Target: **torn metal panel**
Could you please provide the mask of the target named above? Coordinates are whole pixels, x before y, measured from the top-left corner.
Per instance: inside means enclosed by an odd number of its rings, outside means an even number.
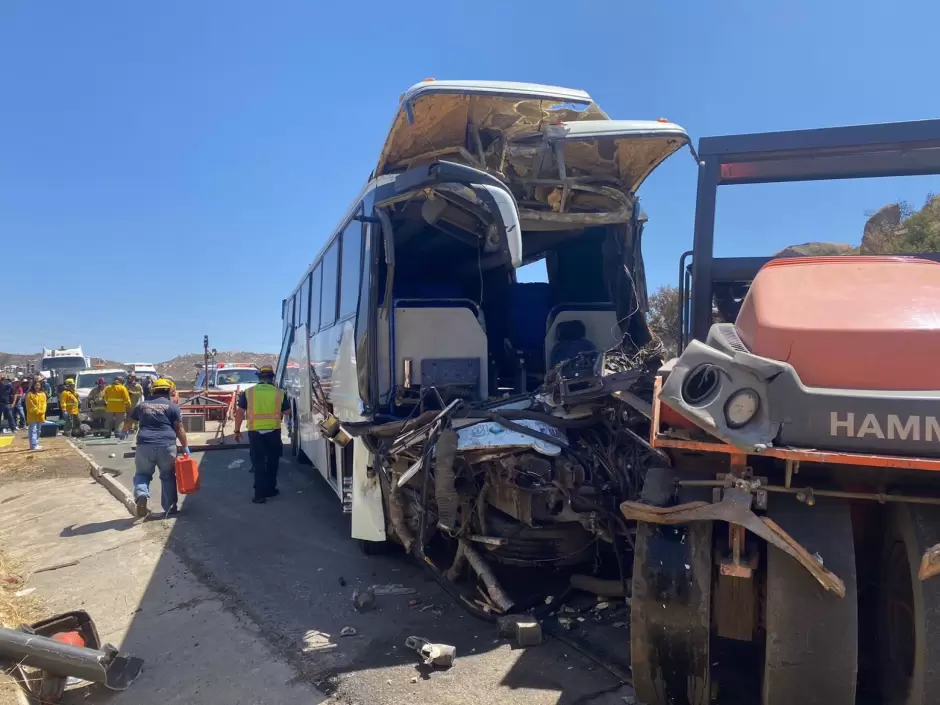
[[[734,488],[725,491],[721,502],[714,504],[703,502],[692,502],[668,508],[654,507],[631,501],[621,503],[621,510],[627,519],[662,525],[679,525],[702,521],[723,521],[744,527],[789,555],[806,568],[825,589],[841,597],[845,597],[845,586],[843,581],[828,569],[771,519],[757,516],[751,509],[752,496],[744,490]]]
[[[458,451],[463,453],[474,452],[474,458],[479,461],[490,458],[530,449],[547,456],[557,456],[561,454],[563,445],[568,445],[564,432],[547,423],[535,420],[519,419],[513,423],[543,434],[559,438],[560,444],[556,445],[521,432],[508,429],[496,422],[484,422],[460,429],[458,433]]]

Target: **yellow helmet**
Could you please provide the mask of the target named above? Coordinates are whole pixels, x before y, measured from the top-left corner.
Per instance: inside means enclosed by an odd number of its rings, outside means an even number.
[[[172,383],[168,379],[160,378],[151,383],[151,391],[168,390],[172,390]]]

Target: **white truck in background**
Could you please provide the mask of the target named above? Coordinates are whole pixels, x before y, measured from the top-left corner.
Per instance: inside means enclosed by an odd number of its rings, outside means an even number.
[[[59,414],[58,386],[70,377],[74,379],[81,371],[91,368],[91,359],[85,356],[82,347],[79,346],[75,348],[43,349],[39,367],[39,371],[49,384],[51,391],[47,404],[47,413],[51,415]]]

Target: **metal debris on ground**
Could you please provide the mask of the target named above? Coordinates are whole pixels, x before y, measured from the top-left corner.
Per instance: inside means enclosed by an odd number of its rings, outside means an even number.
[[[387,584],[385,585],[372,585],[369,589],[377,596],[402,595],[411,595],[416,594],[417,591],[413,588],[409,588],[399,584]]]
[[[446,644],[432,643],[427,640],[420,637],[411,636],[406,639],[405,644],[406,647],[417,652],[423,659],[424,665],[445,668],[452,666],[456,656],[456,647]]]
[[[140,674],[143,660],[125,655],[109,644],[101,642],[92,618],[84,611],[73,611],[15,629],[0,629],[0,660],[24,692],[42,702],[57,702],[62,696],[71,676],[101,684],[111,690],[126,690]],[[26,668],[38,669],[43,673],[39,679]]]
[[[356,610],[361,613],[368,612],[375,608],[375,595],[371,588],[369,588],[362,590],[355,590],[352,597],[353,604]]]
[[[350,626],[346,626],[341,629],[340,634],[341,637],[345,637],[356,636],[358,632],[355,628]]]

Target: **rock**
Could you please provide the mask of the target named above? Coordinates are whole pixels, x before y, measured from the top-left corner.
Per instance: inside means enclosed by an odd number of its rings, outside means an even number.
[[[531,620],[520,620],[516,622],[515,629],[515,640],[518,646],[525,647],[541,644],[543,639],[541,625],[533,619]]]
[[[796,245],[791,245],[776,253],[774,257],[805,257],[828,256],[841,256],[850,254],[855,250],[854,246],[844,243],[818,242],[812,242]]]
[[[354,591],[352,599],[354,607],[358,612],[362,613],[370,611],[375,608],[375,596],[372,590],[367,588],[361,591],[358,590]]]
[[[873,215],[868,220],[865,225],[863,233],[863,238],[871,232],[888,230],[893,229],[899,225],[901,221],[901,212],[900,205],[895,203],[886,205],[881,208]]]

